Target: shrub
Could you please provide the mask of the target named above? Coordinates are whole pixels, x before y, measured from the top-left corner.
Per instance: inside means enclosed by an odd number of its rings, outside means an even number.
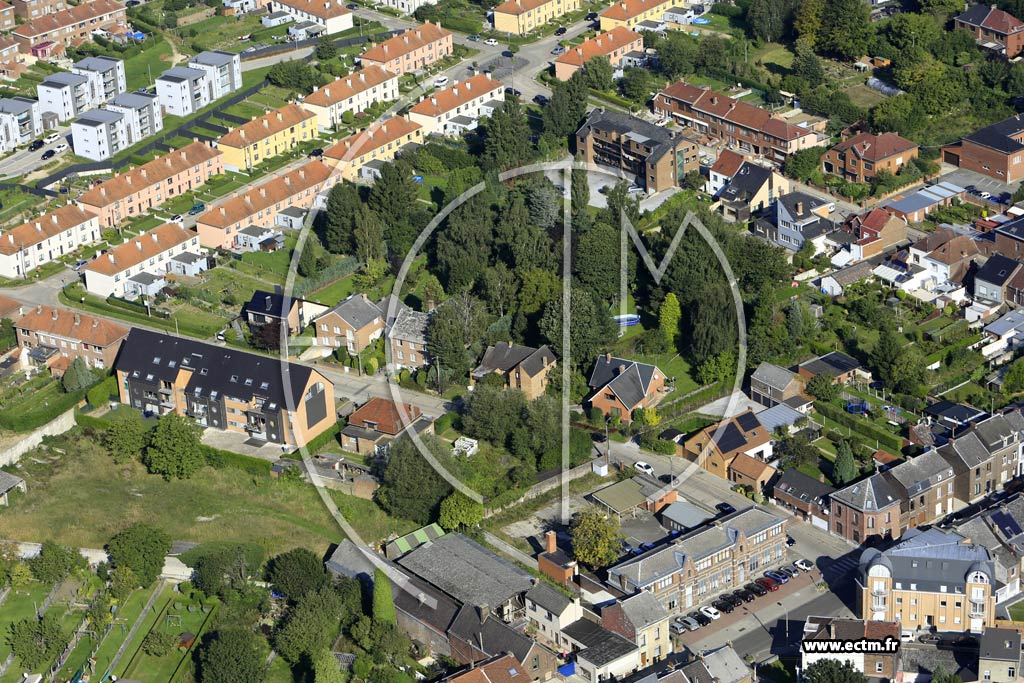
[[[87,391],[87,400],[90,405],[95,408],[101,407],[107,403],[111,397],[117,393],[117,380],[115,376],[111,375]]]

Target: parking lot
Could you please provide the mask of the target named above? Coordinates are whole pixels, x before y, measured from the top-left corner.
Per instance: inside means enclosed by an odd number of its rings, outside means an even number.
[[[988,192],[994,199],[1005,193],[1011,196],[1018,189],[1019,183],[1008,184],[980,173],[964,169],[958,169],[940,177],[937,181],[950,183],[969,190],[974,189],[977,193]],[[981,198],[976,194],[970,198],[976,202],[982,202]]]

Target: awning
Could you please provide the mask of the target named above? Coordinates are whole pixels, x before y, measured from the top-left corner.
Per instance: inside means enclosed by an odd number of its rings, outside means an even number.
[[[834,267],[841,268],[847,266],[853,261],[854,257],[850,251],[844,249],[841,250],[831,257],[831,262]]]

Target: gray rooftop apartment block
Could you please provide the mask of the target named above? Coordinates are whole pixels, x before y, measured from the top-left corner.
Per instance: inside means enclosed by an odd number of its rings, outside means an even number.
[[[108,159],[130,146],[125,117],[121,112],[95,109],[82,114],[72,124],[72,137],[74,150],[77,155],[97,161]]]
[[[43,129],[40,105],[36,100],[20,97],[0,99],[0,151],[11,151],[17,146],[26,144],[43,133]]]
[[[210,90],[207,84],[208,72],[204,70],[187,67],[174,67],[169,69],[156,79],[157,96],[166,113],[177,116],[187,116],[201,109],[210,103]]]
[[[189,68],[203,71],[207,73],[208,98],[211,102],[242,88],[242,75],[240,55],[216,50],[202,52],[192,58],[188,64]]]
[[[89,79],[92,98],[97,104],[107,101],[116,96],[127,91],[126,82],[126,74],[123,61],[112,57],[104,56],[88,57],[73,64],[71,68],[72,73],[84,76]]]
[[[107,109],[124,115],[130,144],[134,144],[163,130],[163,118],[160,103],[157,95],[141,92],[119,94],[108,103]]]
[[[88,76],[76,73],[59,72],[50,75],[37,85],[37,95],[41,111],[55,114],[60,122],[69,120],[89,109],[93,108],[100,103],[93,97]]]

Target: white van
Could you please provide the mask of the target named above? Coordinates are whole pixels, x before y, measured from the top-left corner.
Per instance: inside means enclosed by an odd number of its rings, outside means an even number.
[[[436,77],[433,83],[435,88],[442,88],[446,86],[449,80],[447,76],[442,76]]]

